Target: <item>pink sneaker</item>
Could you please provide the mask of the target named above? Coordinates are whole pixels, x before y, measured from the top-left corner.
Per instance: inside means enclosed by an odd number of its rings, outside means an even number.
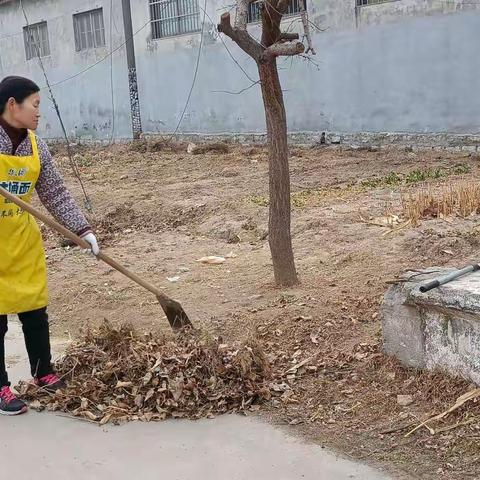
[[[47,375],[39,378],[35,378],[34,381],[37,386],[50,393],[54,393],[58,390],[65,389],[66,385],[57,375],[52,373],[52,374]]]
[[[5,386],[0,389],[0,414],[3,415],[10,415],[10,416],[22,414],[27,411],[27,405],[22,401],[18,399],[8,386]]]

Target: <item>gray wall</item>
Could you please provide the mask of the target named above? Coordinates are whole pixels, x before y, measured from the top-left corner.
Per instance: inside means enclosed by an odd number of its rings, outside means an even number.
[[[53,0],[22,0],[30,24],[47,20],[51,55],[42,59],[49,79],[53,85],[87,68],[94,63],[108,55],[110,48],[110,25],[112,25],[112,42],[114,46],[120,45],[124,42],[122,14],[120,0],[113,0],[113,17],[110,23],[110,0],[82,0],[77,2]],[[112,67],[109,58],[77,77],[53,87],[69,136],[89,138],[110,138],[112,128],[111,69],[113,73],[115,124],[115,137],[126,137],[130,136],[130,116],[125,54],[124,48],[113,54]],[[45,81],[37,59],[26,61],[23,33],[25,22],[18,0],[0,6],[0,76],[13,75],[23,75],[31,78],[44,88]],[[72,14],[100,7],[103,7],[106,42],[106,47],[79,52],[75,51]],[[62,136],[59,123],[48,96],[48,90],[42,89],[42,111],[43,119],[40,133],[49,138]]]
[[[282,58],[279,62],[291,131],[373,132],[378,131],[476,133],[480,132],[480,98],[476,91],[480,70],[475,39],[480,28],[479,6],[434,0],[401,0],[355,9],[355,0],[310,0],[309,7],[312,20],[327,30],[314,34],[318,67],[301,58]],[[215,29],[224,4],[218,0],[208,0],[198,78],[180,132],[220,133],[227,132],[264,132],[264,117],[259,87],[255,86],[239,96],[218,91],[240,91],[252,83],[229,56]],[[171,132],[177,125],[191,85],[200,41],[200,33],[152,41],[149,25],[142,28],[149,19],[148,0],[131,0],[134,31],[141,30],[134,36],[143,127],[145,132]],[[108,138],[113,117],[110,102],[110,63],[108,59],[87,72],[54,88],[68,129],[79,137]],[[109,52],[109,1],[80,0],[75,5],[80,11],[103,6],[108,47],[80,54],[74,52],[71,2],[57,0],[35,1],[24,0],[32,23],[43,19],[48,20],[52,56],[45,61],[49,77],[53,83],[82,70]],[[16,1],[0,7],[0,74],[26,74],[43,83],[35,59],[25,63],[23,35],[1,38],[8,33],[20,32],[24,23]],[[122,47],[113,57],[116,137],[128,137],[131,133],[125,52]],[[238,62],[251,78],[258,79],[254,63],[226,37],[225,42]],[[114,0],[113,45],[120,45],[124,41],[120,0]],[[59,136],[58,124],[49,108],[46,112],[45,136]],[[300,32],[298,19],[285,19],[285,25]],[[254,35],[258,34],[258,26],[250,28]]]

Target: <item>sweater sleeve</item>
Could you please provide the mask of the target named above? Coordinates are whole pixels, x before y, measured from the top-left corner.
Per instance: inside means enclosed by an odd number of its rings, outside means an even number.
[[[48,148],[45,142],[37,137],[37,142],[41,165],[41,171],[36,186],[36,190],[42,203],[56,220],[68,229],[78,235],[82,235],[92,230],[91,229],[85,216],[80,209],[67,188],[64,181],[54,163]]]

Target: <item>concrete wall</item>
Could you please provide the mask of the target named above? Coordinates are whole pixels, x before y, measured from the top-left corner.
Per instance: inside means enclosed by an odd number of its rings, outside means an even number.
[[[354,2],[315,2],[312,6],[312,18],[321,22],[321,27],[328,27],[331,19],[333,28],[314,36],[319,64],[318,68],[301,58],[279,60],[290,127],[292,131],[317,131],[325,130],[342,132],[379,131],[475,133],[480,130],[480,97],[473,95],[480,72],[480,64],[474,61],[476,46],[472,40],[480,26],[479,12],[460,12],[453,14],[440,14],[436,9],[429,11],[424,8],[415,17],[411,0],[406,0],[405,10],[398,10],[404,1],[400,1],[355,9]],[[197,83],[182,131],[216,132],[233,131],[263,131],[264,122],[258,86],[238,96],[215,92],[222,90],[239,91],[251,83],[232,61],[207,21],[207,30]],[[200,36],[152,41],[147,30],[135,38],[145,130],[170,131],[174,128],[190,86]],[[231,41],[225,39],[227,45],[252,78],[257,78],[255,66]],[[141,26],[146,14],[144,0],[133,0],[136,26]],[[217,5],[212,4],[207,11],[212,18],[218,18]],[[174,86],[167,89],[162,81],[174,77]],[[384,15],[389,21],[385,24],[376,25]],[[149,69],[151,73],[147,76],[141,73]],[[158,79],[157,83],[151,81],[151,77]]]
[[[314,33],[318,67],[301,58],[280,59],[279,63],[291,131],[381,132],[390,131],[420,133],[437,132],[480,133],[480,97],[475,94],[480,71],[474,39],[480,26],[479,6],[434,0],[402,0],[356,8],[354,0],[309,0],[311,20],[327,30]],[[219,0],[208,0],[198,74],[190,103],[179,131],[209,133],[264,131],[264,116],[259,87],[255,86],[240,95],[232,95],[221,91],[237,92],[251,85],[251,79],[258,78],[254,63],[227,38],[223,39],[241,68],[230,57],[215,28],[225,4]],[[177,125],[191,86],[201,37],[200,33],[153,41],[150,34],[148,0],[131,0],[134,32],[140,30],[135,36],[138,79],[143,128],[145,132],[172,132]],[[56,0],[36,1],[24,0],[32,23],[43,19],[48,20],[52,54],[46,63],[49,76],[54,82],[81,70],[109,52],[109,1],[81,0],[74,5],[81,10],[103,6],[108,47],[80,54],[74,51],[71,2]],[[81,135],[108,138],[112,117],[110,102],[110,62],[106,60],[79,77],[55,88],[68,130]],[[24,23],[17,1],[0,6],[0,74],[27,74],[43,83],[35,61],[25,62],[22,34],[2,39],[9,32],[20,32]],[[125,52],[122,47],[114,56],[113,66],[115,101],[116,137],[128,136],[131,132]],[[113,45],[119,45],[124,41],[120,0],[114,0]],[[57,136],[59,132],[50,110],[46,116],[50,127],[44,129],[47,136]],[[299,18],[289,18],[284,22],[292,30],[300,30]],[[251,26],[252,34],[259,35],[258,26]],[[205,0],[199,0],[202,9]]]
[[[433,267],[420,276],[418,272],[407,272],[402,281],[388,289],[381,309],[383,345],[385,353],[395,357],[406,366],[415,368],[446,371],[455,376],[459,376],[480,384],[480,274],[476,272],[465,276],[425,293],[419,291],[420,285],[444,275],[451,273],[452,269]]]
[[[77,2],[50,0],[22,0],[30,24],[47,20],[51,55],[42,59],[49,79],[53,85],[83,70],[108,55],[110,48],[110,24],[112,25],[112,42],[114,46],[120,45],[124,42],[122,13],[119,7],[119,0],[114,0],[113,16],[110,22],[110,0],[84,0]],[[130,112],[128,92],[128,81],[124,47],[112,55],[112,66],[109,58],[88,71],[77,77],[53,87],[54,94],[58,103],[69,135],[86,138],[110,138],[113,118],[112,112],[110,72],[112,67],[113,77],[115,122],[115,136],[126,137],[130,135]],[[45,79],[36,59],[26,61],[23,33],[25,22],[18,0],[0,6],[0,76],[13,75],[21,75],[33,78],[40,86],[45,87]],[[79,52],[75,51],[72,14],[100,7],[103,8],[106,42],[106,47]],[[46,137],[62,137],[61,129],[46,89],[42,89],[42,111],[43,119],[40,133]]]

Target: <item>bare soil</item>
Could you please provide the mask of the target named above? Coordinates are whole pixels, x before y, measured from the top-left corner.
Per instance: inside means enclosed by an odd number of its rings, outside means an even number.
[[[419,270],[436,265],[460,266],[474,259],[480,242],[479,217],[422,220],[417,226],[401,224],[382,227],[382,222],[402,214],[402,195],[424,188],[438,189],[457,181],[480,179],[479,159],[475,157],[438,151],[412,152],[401,150],[363,151],[330,147],[318,148],[291,146],[293,242],[301,284],[287,290],[275,286],[268,244],[268,169],[266,151],[262,146],[229,145],[227,149],[188,155],[186,145],[167,146],[161,142],[81,149],[76,158],[95,211],[90,215],[104,250],[181,302],[195,325],[229,339],[258,338],[277,369],[287,370],[306,359],[305,366],[288,373],[284,391],[260,413],[346,455],[384,466],[393,473],[408,478],[480,478],[479,421],[473,421],[480,410],[474,401],[444,421],[447,428],[460,419],[474,419],[468,424],[432,436],[425,428],[405,439],[404,434],[424,418],[445,409],[470,388],[467,382],[439,373],[423,373],[405,369],[381,353],[379,308],[388,282],[409,269]],[[155,298],[107,266],[73,248],[63,247],[60,237],[44,229],[49,269],[53,335],[77,337],[87,324],[98,325],[106,318],[115,325],[130,322],[140,331],[165,330],[169,326]],[[61,148],[55,158],[79,202],[83,199]],[[222,265],[205,265],[196,261],[202,256],[231,254]],[[414,402],[405,408],[397,404],[397,394],[412,395]]]

